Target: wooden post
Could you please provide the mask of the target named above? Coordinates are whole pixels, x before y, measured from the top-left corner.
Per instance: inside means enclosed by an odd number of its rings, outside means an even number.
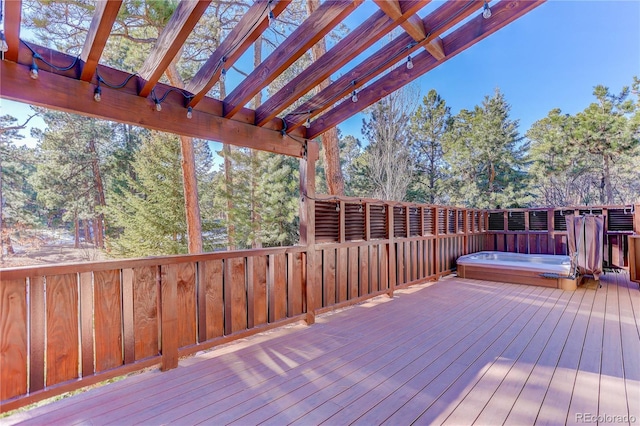
[[[433,209],[433,222],[435,239],[434,242],[434,256],[433,260],[434,264],[434,271],[437,277],[441,273],[440,264],[440,241],[439,218],[439,210],[441,210],[437,207]],[[445,215],[445,225],[446,223],[446,213]]]
[[[315,142],[307,141],[307,155],[300,159],[300,245],[306,246],[306,281],[305,292],[307,312],[306,313],[306,321],[309,326],[315,322],[315,309],[314,290],[317,285],[322,285],[316,281],[316,259],[315,236],[315,162],[318,156],[318,146]]]
[[[388,254],[389,290],[387,295],[392,299],[396,285],[396,256],[394,232],[394,207],[390,204],[385,204],[387,219]]]
[[[178,367],[178,326],[177,303],[177,289],[178,273],[176,265],[168,265],[166,266],[161,266],[161,295],[162,353],[161,370],[164,371]]]
[[[554,224],[555,218],[553,209],[547,209],[547,245],[546,254],[555,254],[555,237]]]

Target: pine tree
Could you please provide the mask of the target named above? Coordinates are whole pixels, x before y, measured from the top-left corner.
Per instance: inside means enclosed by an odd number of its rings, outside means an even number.
[[[575,143],[580,145],[584,150],[598,159],[599,181],[599,204],[614,204],[618,198],[612,180],[615,174],[616,160],[632,153],[639,143],[637,135],[639,126],[631,116],[638,114],[635,103],[629,98],[630,90],[627,86],[618,95],[612,94],[607,87],[599,85],[594,88],[595,102],[591,104],[584,110],[576,115],[576,125],[574,133]]]
[[[126,176],[128,186],[125,191],[110,193],[110,201],[106,210],[107,216],[119,231],[118,235],[108,243],[114,255],[126,257],[187,253],[188,247],[182,178],[180,166],[180,146],[176,136],[158,132],[150,132],[144,136],[139,150],[135,153],[132,165],[136,177]],[[205,180],[210,180],[211,156],[208,146],[205,142],[197,140],[194,148],[199,166],[197,175]],[[215,222],[211,222],[211,228],[205,229],[214,235]],[[209,250],[213,243],[209,241]]]
[[[423,98],[422,103],[411,117],[412,149],[415,154],[417,171],[415,180],[412,186],[412,199],[433,204],[442,202],[445,198],[443,191],[443,181],[445,177],[444,171],[442,141],[451,123],[450,109],[436,91],[432,89]]]
[[[18,132],[25,124],[19,124],[17,119],[9,115],[0,116],[0,260],[2,260],[5,253],[9,254],[13,253],[13,247],[11,243],[11,234],[20,228],[37,226],[39,210],[36,201],[36,193],[29,181],[30,177],[35,172],[34,157],[34,151],[25,146],[19,147],[15,145],[15,141],[23,138]]]
[[[486,96],[481,106],[476,106],[473,111],[462,110],[454,119],[451,130],[445,139],[444,149],[450,176],[448,183],[452,203],[478,208],[517,207],[526,205],[529,201],[526,189],[526,153],[529,147],[518,134],[518,122],[509,118],[510,107],[501,92],[497,89],[493,97]]]

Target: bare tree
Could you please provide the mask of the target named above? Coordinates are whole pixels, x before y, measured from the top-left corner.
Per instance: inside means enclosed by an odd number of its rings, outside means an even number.
[[[416,168],[411,154],[410,143],[410,117],[415,109],[416,89],[407,88],[391,94],[377,103],[369,110],[370,120],[363,120],[363,132],[369,143],[362,157],[360,168],[368,181],[370,194],[375,198],[400,201],[404,199]]]

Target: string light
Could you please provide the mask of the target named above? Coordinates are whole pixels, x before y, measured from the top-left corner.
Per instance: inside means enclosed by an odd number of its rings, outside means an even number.
[[[156,110],[156,111],[160,112],[162,109],[162,108],[160,100],[156,99],[154,99]]]
[[[220,82],[224,83],[226,78],[226,74],[227,72],[225,68],[222,68],[219,80],[220,80]]]
[[[271,8],[271,2],[269,2],[268,5],[269,12],[268,13],[268,21],[270,27],[275,19],[275,16]]]
[[[358,102],[358,98],[356,90],[353,90],[351,95],[351,99],[353,103],[357,103]]]
[[[406,68],[409,70],[413,69],[414,65],[411,56],[409,55],[407,59]]]
[[[188,119],[191,119],[193,116],[193,109],[190,105],[187,109],[187,115],[186,115]]]
[[[306,121],[304,125],[305,128],[309,129],[311,126],[311,121],[310,119],[312,111],[310,111],[312,110],[308,111],[308,116]]]
[[[98,84],[95,89],[94,92],[94,101],[99,102],[101,101],[101,91],[100,82],[98,79]]]
[[[35,52],[32,56],[32,63],[30,67],[30,77],[35,80],[38,79],[39,73],[38,64],[37,66],[36,59],[40,56],[36,53]]]
[[[488,19],[490,18],[492,14],[489,6],[487,0],[485,0],[483,8],[483,12],[482,15],[484,19]]]

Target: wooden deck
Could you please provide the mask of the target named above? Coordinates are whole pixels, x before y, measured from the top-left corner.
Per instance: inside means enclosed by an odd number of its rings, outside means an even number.
[[[180,361],[179,368],[165,372],[150,371],[0,420],[0,424],[190,424],[352,424],[516,424],[594,423],[600,415],[600,423],[639,424],[640,416],[640,291],[625,272],[605,274],[602,289],[592,285],[573,291],[447,277],[432,285],[422,285],[398,291],[393,299],[381,297],[349,309],[319,316],[314,326],[295,325],[269,332]]]

